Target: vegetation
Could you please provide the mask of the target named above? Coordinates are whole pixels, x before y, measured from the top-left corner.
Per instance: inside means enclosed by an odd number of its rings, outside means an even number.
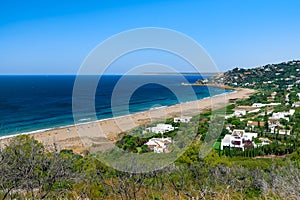
[[[5,199],[87,199],[192,199],[242,199],[265,198],[279,198],[283,199],[299,197],[300,171],[299,172],[300,156],[299,149],[284,159],[257,159],[238,157],[219,156],[216,151],[212,151],[208,156],[203,159],[199,158],[199,143],[195,142],[174,164],[160,170],[145,174],[133,174],[120,172],[107,167],[91,154],[84,156],[74,155],[72,151],[52,152],[47,152],[41,144],[27,136],[18,136],[7,146],[0,151],[1,158],[0,183],[1,189],[0,198]]]
[[[204,81],[198,81],[206,84],[221,84],[225,83],[232,87],[245,87],[250,88],[267,91],[273,90],[282,91],[288,88],[288,85],[294,84],[296,80],[298,80],[299,75],[300,71],[300,61],[288,61],[290,62],[285,62],[277,64],[270,64],[265,66],[248,69],[242,68],[235,68],[224,73],[215,76]],[[280,100],[284,100],[284,98]]]
[[[166,133],[164,136],[178,139],[172,147],[169,155],[176,152],[176,148],[185,147],[188,141],[193,141],[184,152],[176,161],[166,167],[147,173],[128,173],[119,171],[105,165],[99,154],[92,154],[86,151],[83,156],[75,154],[70,150],[64,150],[60,152],[49,151],[40,143],[27,135],[18,136],[12,139],[8,145],[0,148],[0,199],[122,199],[126,200],[137,199],[293,199],[300,199],[300,108],[293,107],[293,103],[299,101],[298,93],[300,93],[299,80],[300,62],[295,60],[290,62],[250,69],[241,69],[237,68],[208,80],[213,83],[217,83],[222,80],[234,87],[246,87],[260,90],[249,98],[228,106],[226,112],[222,112],[213,120],[210,112],[194,116],[192,124],[181,124],[179,129]],[[221,139],[230,132],[230,128],[241,129],[258,133],[259,137],[267,138],[272,142],[268,145],[255,148],[250,145],[243,151],[236,148],[226,148],[221,151],[220,146]],[[148,140],[154,137],[162,137],[163,135],[150,133],[143,134],[143,128],[139,127],[129,132],[124,134],[115,145],[124,152],[141,155],[149,154],[159,161],[160,155],[152,153],[148,147],[144,145]],[[282,105],[265,107],[257,113],[249,113],[241,117],[234,116],[225,120],[224,128],[221,118],[221,113],[232,114],[237,106],[250,106],[257,102],[262,103],[278,102]],[[293,108],[296,113],[287,120],[281,119],[280,123],[283,129],[291,131],[290,135],[284,134],[279,134],[278,130],[271,132],[268,122],[273,112],[288,111]],[[206,145],[215,147],[205,157],[198,154]],[[129,157],[123,158],[119,160],[115,160],[115,164],[120,165],[124,164],[124,159],[128,162],[136,162]],[[210,143],[215,133],[221,133],[214,145]],[[247,120],[257,122],[256,126],[248,126]],[[167,123],[178,126],[169,119]],[[254,142],[258,145],[261,141],[257,138]],[[270,97],[275,91],[276,95],[270,99]],[[209,126],[215,123],[220,126]],[[288,94],[289,100],[285,100]],[[191,137],[192,132],[196,133]],[[115,150],[116,154],[121,153]]]

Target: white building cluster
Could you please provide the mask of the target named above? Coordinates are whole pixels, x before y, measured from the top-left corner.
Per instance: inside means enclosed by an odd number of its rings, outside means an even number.
[[[284,119],[288,121],[291,119],[289,117],[294,115],[295,111],[296,110],[291,109],[287,112],[281,112],[273,113],[271,118],[270,116],[268,123],[270,130],[271,133],[277,133],[281,135],[290,135],[291,131],[289,130],[281,129],[279,128],[283,126],[280,122],[281,119]]]
[[[269,119],[284,119],[288,121],[289,121],[289,116],[293,116],[295,112],[295,111],[294,109],[290,109],[289,112],[281,112],[273,113],[271,118]]]
[[[165,138],[153,138],[148,141],[145,145],[146,145],[156,153],[165,153],[169,150],[167,148],[168,144],[172,143],[172,139],[169,137]],[[154,127],[150,127],[146,128],[146,132],[151,132],[157,134],[163,134],[167,132],[174,131],[175,128],[170,124],[165,124],[159,123],[161,124],[158,124]],[[175,117],[173,121],[175,122],[173,123],[189,123],[192,118],[193,117],[184,116],[180,116],[182,117]]]

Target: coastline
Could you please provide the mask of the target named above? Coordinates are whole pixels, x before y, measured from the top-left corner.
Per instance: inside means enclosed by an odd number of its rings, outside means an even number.
[[[234,88],[230,86],[221,84],[213,84],[209,83],[205,84],[199,83],[182,83],[183,86],[196,86],[209,87],[213,87],[229,90],[238,90],[241,88]]]
[[[215,96],[165,107],[160,107],[155,109],[144,111],[122,116],[88,122],[84,122],[73,125],[68,125],[63,127],[46,129],[12,135],[9,135],[0,137],[0,146],[6,145],[12,138],[18,135],[30,135],[40,142],[44,144],[46,148],[53,149],[53,147],[58,150],[67,149],[71,149],[76,153],[81,153],[85,150],[92,150],[94,144],[98,144],[111,143],[116,141],[121,133],[128,131],[138,126],[141,126],[168,118],[174,117],[180,114],[188,115],[192,116],[211,109],[212,105],[212,101],[214,101],[213,109],[224,107],[224,103],[229,104],[231,99],[242,99],[247,98],[252,94],[256,92],[255,90],[243,88],[239,88],[232,92],[220,94]]]

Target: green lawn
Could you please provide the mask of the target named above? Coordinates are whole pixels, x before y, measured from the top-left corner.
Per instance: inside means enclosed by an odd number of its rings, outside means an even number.
[[[221,142],[215,142],[213,146],[214,149],[218,150],[220,148],[221,144]]]
[[[138,153],[140,153],[142,150],[142,148],[140,147],[138,147],[136,148]]]

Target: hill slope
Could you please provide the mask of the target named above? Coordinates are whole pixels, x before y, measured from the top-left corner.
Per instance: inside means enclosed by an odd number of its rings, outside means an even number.
[[[199,83],[208,84],[225,84],[234,87],[244,87],[256,89],[260,89],[274,87],[276,88],[281,87],[286,88],[290,85],[295,84],[299,84],[300,80],[300,61],[288,61],[290,62],[285,62],[278,64],[270,64],[265,66],[249,69],[239,68],[235,68],[224,73],[221,73],[210,78],[205,80],[199,81]]]

